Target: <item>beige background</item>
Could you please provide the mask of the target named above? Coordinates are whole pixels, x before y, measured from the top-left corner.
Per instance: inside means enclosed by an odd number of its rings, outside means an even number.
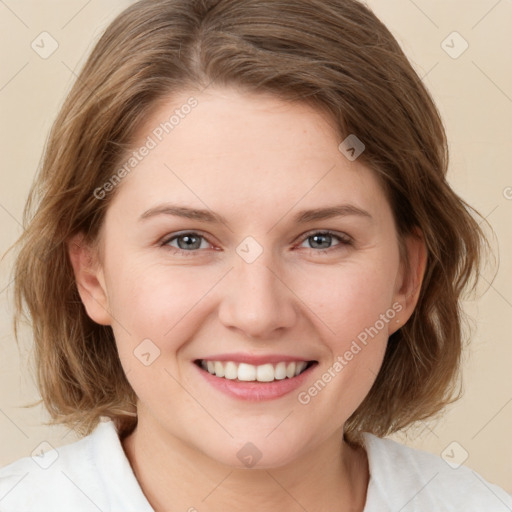
[[[434,97],[445,121],[451,145],[451,166],[449,181],[457,192],[485,216],[494,229],[500,256],[499,270],[491,285],[492,270],[484,273],[480,298],[464,303],[473,320],[472,346],[466,356],[464,369],[465,397],[447,410],[443,420],[422,424],[406,437],[399,435],[393,437],[409,445],[458,460],[466,458],[465,463],[487,479],[512,492],[512,387],[511,383],[512,339],[508,322],[512,315],[512,176],[510,158],[512,127],[512,75],[510,63],[512,12],[512,0],[373,0],[368,3],[395,35]],[[115,15],[128,5],[129,1],[68,0],[64,1],[6,0],[0,2],[0,32],[2,36],[0,78],[1,133],[0,218],[1,231],[0,252],[4,252],[21,232],[22,208],[53,119],[81,64],[97,38]],[[65,428],[42,426],[48,418],[41,407],[26,409],[21,406],[38,397],[29,368],[30,331],[26,331],[20,349],[15,345],[11,323],[11,257],[6,257],[0,267],[0,466],[27,455],[45,440],[56,448],[77,438]],[[30,45],[44,31],[48,32],[60,45],[52,55],[43,60]],[[451,58],[463,49],[464,41],[457,36],[448,36],[456,30],[470,46],[457,58]]]

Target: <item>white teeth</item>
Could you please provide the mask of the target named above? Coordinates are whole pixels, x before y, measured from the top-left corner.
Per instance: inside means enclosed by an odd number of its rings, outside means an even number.
[[[295,375],[296,364],[293,362],[289,363],[288,362],[286,373],[287,377],[290,378],[294,377]]]
[[[276,365],[276,367],[274,373],[275,379],[280,380],[285,379],[286,377],[286,364],[285,362],[281,362]]]
[[[214,363],[214,367],[215,373],[218,377],[224,377],[225,374],[223,365],[222,364],[222,363],[217,361],[217,362]]]
[[[225,372],[224,378],[232,380],[237,379],[238,370],[236,364],[233,362],[227,362],[224,367],[224,374]]]
[[[238,380],[247,381],[252,381],[256,380],[256,368],[255,366],[244,363],[240,363],[238,367]]]
[[[287,362],[280,362],[274,365],[269,363],[257,366],[245,363],[237,363],[230,361],[226,362],[218,361],[210,361],[200,360],[201,367],[213,375],[231,380],[237,379],[240,381],[246,381],[271,382],[275,380],[282,380],[286,378],[292,378],[298,375],[304,371],[307,365],[307,361]]]
[[[299,375],[305,368],[307,364],[308,363],[304,362],[305,361],[297,363],[295,372],[295,376]]]
[[[263,364],[265,365],[260,365],[256,367],[256,379],[261,382],[270,382],[274,380],[274,374],[275,374],[273,365],[271,364]]]

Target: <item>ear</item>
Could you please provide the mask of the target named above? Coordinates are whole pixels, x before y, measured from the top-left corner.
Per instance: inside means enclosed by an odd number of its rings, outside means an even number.
[[[111,317],[108,306],[108,297],[102,268],[99,261],[97,250],[86,243],[84,235],[81,233],[69,239],[67,243],[69,256],[74,272],[77,288],[87,313],[90,318],[97,323],[103,325],[111,325]]]
[[[419,228],[415,228],[412,234],[406,237],[404,242],[409,261],[408,268],[405,261],[401,261],[399,274],[396,282],[396,286],[393,303],[399,303],[402,308],[396,315],[397,322],[390,323],[389,335],[390,335],[404,325],[411,316],[417,304],[419,297],[426,267],[427,257],[427,250],[423,234]]]

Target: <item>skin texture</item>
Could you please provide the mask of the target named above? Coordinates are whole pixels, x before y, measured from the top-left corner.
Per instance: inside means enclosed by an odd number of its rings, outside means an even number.
[[[123,368],[138,397],[138,427],[122,443],[143,490],[155,510],[263,510],[363,510],[369,477],[366,453],[342,441],[343,425],[366,396],[379,372],[389,335],[408,320],[416,304],[425,266],[425,246],[419,237],[406,241],[412,265],[407,273],[400,262],[393,213],[373,172],[358,161],[350,161],[337,149],[341,141],[324,115],[306,105],[286,103],[272,96],[210,88],[203,92],[184,91],[158,108],[137,133],[138,147],[193,94],[199,104],[122,180],[108,209],[101,234],[99,255],[78,236],[70,242],[70,255],[82,300],[91,319],[113,328]],[[228,397],[210,386],[193,365],[193,360],[231,351],[252,354],[287,354],[319,362],[303,387],[280,398],[256,403]],[[298,392],[308,388],[349,349],[353,340],[396,304],[401,310],[306,406],[297,401]],[[162,214],[139,221],[141,214],[165,202],[214,211],[225,217],[227,224],[214,224]],[[352,215],[298,224],[292,219],[298,211],[348,202],[369,212],[372,218]],[[159,348],[160,355],[147,367],[133,353],[145,338]],[[236,454],[249,441],[263,454],[257,465],[247,470]],[[235,250],[250,235],[264,251],[250,264]],[[192,232],[202,236],[190,251],[182,237],[160,246],[174,234]],[[316,243],[310,236],[329,229],[339,236]],[[354,243],[343,244],[348,235]]]

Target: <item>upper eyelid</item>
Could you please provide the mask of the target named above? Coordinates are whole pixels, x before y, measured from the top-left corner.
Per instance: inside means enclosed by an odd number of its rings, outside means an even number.
[[[185,235],[191,234],[198,235],[206,240],[211,244],[210,239],[209,241],[209,236],[200,231],[196,230],[190,230],[188,231],[183,231],[172,233],[168,235],[166,235],[160,239],[159,244],[166,244],[175,239]]]
[[[326,230],[318,229],[316,230],[312,230],[300,235],[299,240],[303,242],[304,241],[311,236],[315,234],[324,234],[335,237],[339,239],[341,243],[349,244],[354,242],[353,237],[345,233],[341,232],[337,232],[333,230]],[[328,250],[330,249],[325,249]]]

